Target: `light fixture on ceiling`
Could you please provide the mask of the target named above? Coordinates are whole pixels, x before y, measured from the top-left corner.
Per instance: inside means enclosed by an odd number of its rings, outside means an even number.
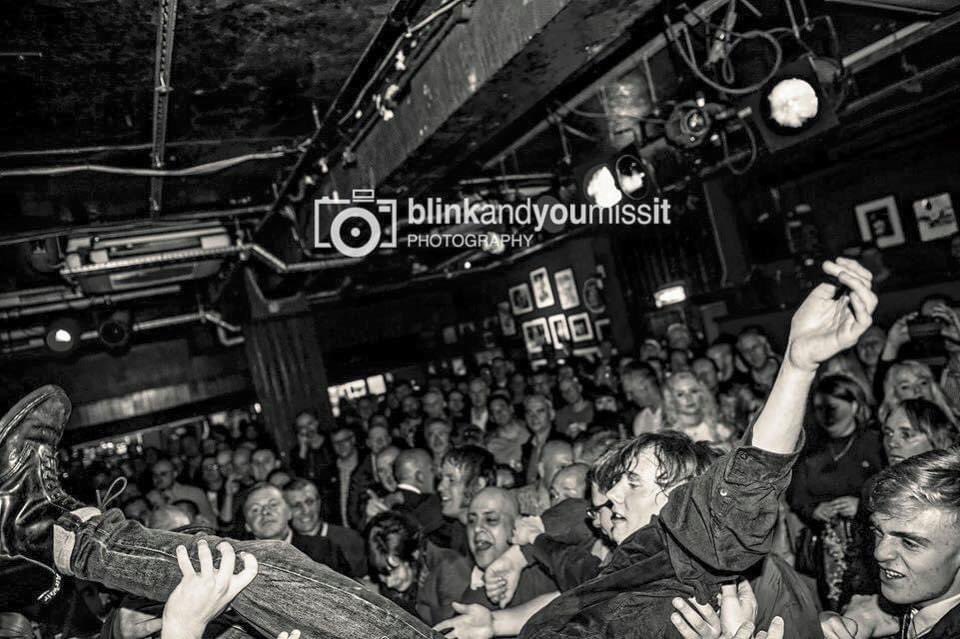
[[[78,322],[71,318],[60,318],[52,322],[47,328],[45,338],[45,343],[48,349],[56,354],[65,356],[73,352],[77,347],[81,340],[82,331]]]
[[[663,286],[654,293],[654,300],[657,308],[661,308],[667,306],[684,302],[687,298],[687,292],[684,284],[682,282],[678,283],[673,283]]]

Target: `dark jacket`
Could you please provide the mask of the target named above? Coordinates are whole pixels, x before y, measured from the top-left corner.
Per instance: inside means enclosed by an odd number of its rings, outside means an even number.
[[[934,627],[929,630],[927,634],[923,635],[923,639],[957,639],[960,635],[960,604],[951,609]],[[900,620],[901,622],[901,633],[897,636],[908,636],[903,631],[903,626],[909,618],[909,615],[903,615]]]
[[[302,552],[315,562],[323,564],[341,574],[349,576],[351,571],[350,565],[340,549],[334,547],[329,538],[303,535],[294,533],[291,541],[292,545]]]
[[[395,507],[398,511],[409,515],[417,521],[421,526],[425,535],[435,543],[439,541],[433,538],[436,532],[443,527],[444,521],[441,502],[439,496],[435,494],[420,494],[400,488],[397,493],[404,501]],[[438,540],[443,541],[442,534]]]
[[[350,529],[332,524],[326,524],[325,528],[321,526],[321,531],[326,533],[325,537],[329,540],[335,553],[345,559],[348,567],[348,572],[344,573],[353,578],[361,578],[368,575],[368,567],[366,549],[362,537],[356,532]]]
[[[751,447],[740,447],[713,463],[706,473],[674,489],[661,514],[628,538],[612,554],[609,562],[597,577],[561,595],[527,622],[520,636],[526,639],[565,637],[616,637],[620,639],[657,639],[680,636],[669,621],[672,597],[695,597],[701,602],[714,602],[722,583],[731,581],[764,559],[771,546],[779,511],[779,497],[786,488],[797,454],[779,455]],[[757,627],[766,627],[771,618],[760,618]]]

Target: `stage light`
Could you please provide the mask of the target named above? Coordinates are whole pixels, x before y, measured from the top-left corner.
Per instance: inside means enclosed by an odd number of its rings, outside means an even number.
[[[472,264],[469,260],[464,262],[463,267],[466,270],[468,270],[472,268]]]
[[[681,103],[676,106],[669,117],[665,127],[665,135],[669,141],[678,146],[685,148],[694,148],[703,144],[708,138],[713,124],[713,120],[708,110],[710,106],[702,98]]]
[[[684,302],[687,298],[685,287],[682,283],[680,284],[673,284],[665,286],[655,292],[654,297],[655,303],[657,308]]]
[[[486,233],[487,241],[483,246],[483,250],[492,255],[499,255],[503,254],[506,248],[500,233],[489,229]]]
[[[77,347],[81,338],[81,329],[79,324],[76,320],[69,318],[60,318],[51,323],[47,328],[45,339],[46,346],[53,352],[59,355],[66,355],[74,351]]]
[[[613,174],[608,166],[604,164],[589,172],[584,180],[587,199],[592,203],[604,208],[609,208],[621,202],[623,198],[623,192],[618,188]]]
[[[809,120],[816,117],[818,113],[819,102],[816,92],[809,82],[800,78],[790,78],[781,81],[773,87],[767,97],[769,101],[772,119],[779,125],[790,128],[800,128]]]
[[[616,162],[617,178],[622,192],[628,197],[635,200],[647,199],[652,194],[654,187],[652,176],[652,171],[646,161],[633,155],[628,154],[619,157]]]
[[[111,315],[98,326],[98,336],[103,345],[112,350],[119,350],[124,348],[129,345],[132,334],[132,326],[131,315],[129,311],[117,311]]]

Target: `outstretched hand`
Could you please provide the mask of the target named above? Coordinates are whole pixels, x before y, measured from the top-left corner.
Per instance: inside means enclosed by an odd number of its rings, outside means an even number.
[[[872,315],[878,303],[876,294],[871,290],[872,273],[855,261],[843,257],[823,263],[823,271],[837,280],[846,289],[837,297],[838,289],[837,285],[824,283],[814,288],[795,313],[792,320],[787,355],[789,362],[799,369],[813,372],[822,363],[834,355],[853,346],[872,323]]]
[[[212,554],[207,542],[202,539],[197,542],[200,573],[195,572],[186,548],[179,545],[176,550],[177,560],[183,577],[168,599],[163,611],[163,627],[161,639],[200,639],[207,624],[221,613],[245,587],[251,583],[258,571],[258,561],[249,553],[242,553],[243,567],[240,573],[234,574],[236,555],[231,545],[225,541],[218,545],[221,557],[219,569],[214,568]]]
[[[452,606],[458,616],[443,621],[434,626],[433,629],[442,633],[450,639],[491,639],[494,633],[492,612],[480,604],[464,604],[453,601]]]

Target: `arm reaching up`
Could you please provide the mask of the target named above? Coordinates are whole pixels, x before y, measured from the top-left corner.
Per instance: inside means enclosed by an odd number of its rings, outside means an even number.
[[[872,274],[855,261],[843,258],[823,263],[824,272],[838,281],[845,288],[838,298],[838,286],[831,284],[821,284],[811,291],[792,318],[786,354],[771,392],[754,426],[752,438],[752,446],[774,453],[788,454],[793,452],[801,431],[807,398],[818,366],[834,355],[853,346],[872,323],[872,314],[877,304],[877,296],[871,291]]]

